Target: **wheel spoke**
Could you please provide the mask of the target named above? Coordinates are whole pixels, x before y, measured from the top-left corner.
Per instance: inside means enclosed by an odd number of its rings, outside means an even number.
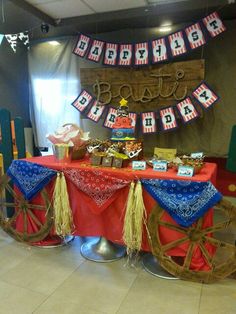
[[[17,203],[0,202],[0,207],[15,207],[13,208],[18,207],[19,207],[19,204]]]
[[[33,209],[46,211],[47,210],[45,206],[41,205],[33,204],[29,204],[28,202],[27,206],[29,209]]]
[[[20,202],[22,201],[23,197],[22,197],[15,192],[13,188],[11,188],[11,187],[8,183],[5,188],[14,198]]]
[[[203,221],[203,217],[199,218],[199,220],[197,222],[196,228],[197,230],[201,230],[202,229]]]
[[[30,209],[29,209],[27,213],[28,213],[37,225],[41,227],[44,226],[42,224]]]
[[[13,216],[7,220],[7,225],[9,225],[9,226],[14,222],[21,212],[22,210],[19,208],[20,209],[16,210]]]
[[[176,225],[174,225],[168,222],[163,221],[159,221],[158,224],[162,226],[166,227],[172,230],[185,234],[187,234],[187,229],[183,227]]]
[[[26,235],[27,235],[27,229],[28,225],[27,220],[27,215],[25,210],[21,211],[23,212],[23,234]]]
[[[204,239],[211,244],[217,247],[217,248],[221,247],[224,248],[228,248],[236,250],[235,246],[229,243],[213,238],[212,237],[204,236]]]
[[[210,255],[206,248],[202,242],[199,242],[198,244],[200,249],[201,249],[203,255],[206,261],[211,268],[212,266],[212,256],[210,256]]]
[[[215,224],[215,225],[204,229],[203,232],[204,235],[210,233],[218,231],[223,229],[227,229],[229,226],[231,222],[228,220],[223,222],[222,222]]]
[[[163,246],[161,250],[164,252],[165,252],[170,249],[178,246],[183,243],[187,241],[189,241],[189,237],[184,237],[179,239],[178,239],[167,244]]]
[[[196,243],[192,242],[189,247],[184,261],[183,268],[188,269],[189,269],[191,263],[192,257],[194,250],[195,244]]]

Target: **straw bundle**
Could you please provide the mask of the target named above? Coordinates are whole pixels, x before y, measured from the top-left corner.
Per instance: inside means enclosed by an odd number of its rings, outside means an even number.
[[[73,224],[73,219],[69,201],[66,182],[64,174],[58,172],[53,194],[54,216],[54,222],[55,230],[56,234],[63,236],[70,235],[72,234]]]

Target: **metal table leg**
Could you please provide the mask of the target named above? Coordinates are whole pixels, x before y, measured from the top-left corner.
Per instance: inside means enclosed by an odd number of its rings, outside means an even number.
[[[81,255],[85,258],[92,261],[99,262],[111,262],[119,259],[123,257],[126,253],[126,248],[119,245],[115,244],[103,237],[98,238],[93,238],[90,240],[84,243],[81,247]]]
[[[156,276],[160,278],[171,280],[176,280],[180,278],[177,278],[167,272],[160,266],[158,261],[155,256],[154,256],[150,253],[148,253],[143,256],[142,263],[145,270],[155,276]]]

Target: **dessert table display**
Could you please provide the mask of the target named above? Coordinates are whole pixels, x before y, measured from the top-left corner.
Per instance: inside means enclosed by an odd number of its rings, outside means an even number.
[[[234,245],[215,238],[215,232],[232,226],[236,220],[236,209],[231,203],[226,201],[214,187],[216,175],[216,165],[212,163],[206,163],[199,173],[190,178],[177,176],[177,171],[173,167],[164,172],[154,171],[151,167],[144,170],[134,170],[130,167],[117,169],[112,167],[92,166],[89,159],[84,159],[67,163],[57,162],[53,155],[43,157],[35,157],[25,160],[13,161],[7,173],[0,180],[0,193],[1,197],[0,210],[0,223],[2,228],[16,239],[30,243],[41,242],[45,244],[54,234],[65,235],[71,230],[72,235],[102,237],[117,245],[126,245],[128,253],[137,250],[143,250],[152,253],[158,260],[163,268],[178,278],[208,283],[227,276],[236,271],[236,249]],[[213,209],[215,205],[227,216],[221,222],[213,223]],[[64,207],[58,212],[55,208],[55,191],[59,181],[61,185],[57,203],[59,207],[63,204],[68,210],[64,212]],[[13,195],[13,203],[5,202],[4,197],[5,188]],[[15,209],[15,213],[11,218],[5,216],[5,208],[11,207]],[[11,180],[14,184],[14,189],[8,184]],[[67,185],[68,196],[64,189]]]

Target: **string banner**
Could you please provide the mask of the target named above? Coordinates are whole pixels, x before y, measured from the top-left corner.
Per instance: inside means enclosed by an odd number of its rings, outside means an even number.
[[[72,104],[73,106],[81,112],[83,112],[86,108],[91,102],[93,98],[94,97],[85,90],[82,90],[78,97],[75,100]]]
[[[73,52],[80,57],[84,57],[87,53],[87,59],[94,62],[99,62],[104,52],[103,62],[105,65],[112,66],[133,66],[137,67],[166,61],[170,58],[178,57],[187,53],[206,44],[208,40],[217,36],[226,30],[226,28],[219,16],[218,12],[213,12],[200,20],[174,33],[161,38],[157,38],[150,41],[135,43],[109,43],[96,39],[92,39],[88,36],[83,34],[79,34],[78,40]]]
[[[177,122],[174,111],[173,107],[169,107],[161,110],[160,111],[161,122],[163,131],[166,131],[171,130],[177,128]]]

